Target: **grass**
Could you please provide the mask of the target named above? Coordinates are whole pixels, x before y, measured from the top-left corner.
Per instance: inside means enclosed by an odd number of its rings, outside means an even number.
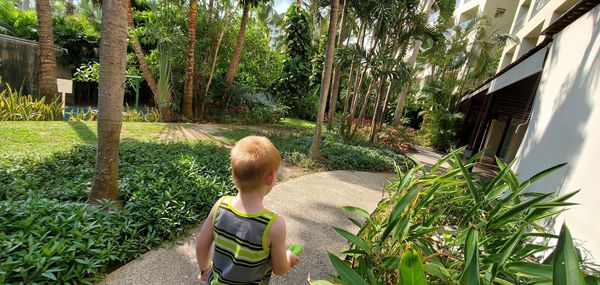
[[[369,143],[351,142],[345,142],[335,133],[324,130],[321,150],[322,160],[315,162],[306,155],[312,142],[312,130],[305,127],[287,127],[283,128],[278,124],[270,126],[252,127],[236,127],[228,126],[215,135],[226,138],[232,144],[249,135],[260,135],[268,137],[280,151],[283,158],[292,164],[314,171],[339,170],[366,171],[394,171],[396,164],[404,170],[413,164],[401,153],[395,150]]]
[[[300,119],[290,118],[284,118],[281,122],[281,124],[288,126],[296,127],[301,128],[313,128],[317,125],[315,124],[317,123],[313,122]]]
[[[9,156],[15,158],[35,155],[45,157],[55,152],[69,149],[79,144],[96,145],[97,141],[97,131],[96,122],[65,122],[61,121],[33,122],[21,121],[23,122],[0,122],[0,156]],[[167,124],[161,123],[123,123],[121,135],[121,139],[134,139],[140,141],[155,141],[159,140],[160,133],[167,127]]]

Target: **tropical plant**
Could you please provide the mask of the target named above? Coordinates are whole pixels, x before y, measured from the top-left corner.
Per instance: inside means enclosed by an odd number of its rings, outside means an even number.
[[[242,16],[240,22],[240,27],[235,48],[234,52],[231,59],[229,66],[225,75],[225,83],[223,93],[223,98],[222,102],[224,103],[227,109],[227,105],[229,93],[229,89],[232,84],[238,68],[242,50],[244,43],[246,30],[248,22],[249,13],[250,9],[256,7],[262,0],[240,0],[239,3],[243,6]]]
[[[104,1],[103,6],[103,23],[101,35],[102,39],[100,50],[100,74],[98,106],[98,154],[96,160],[96,168],[94,178],[88,200],[93,204],[98,205],[102,199],[118,200],[119,196],[118,167],[120,134],[122,122],[122,105],[124,94],[127,51],[127,27],[128,1]]]
[[[309,156],[314,159],[320,158],[321,154],[320,155],[321,136],[322,126],[324,119],[324,115],[328,97],[333,65],[333,61],[335,54],[335,43],[337,27],[337,17],[339,6],[339,0],[332,0],[331,3],[330,18],[325,57],[325,60],[321,84],[319,100],[319,107],[317,115],[317,120],[312,143],[309,152]]]
[[[315,115],[305,111],[303,102],[307,101],[304,97],[310,96],[308,82],[310,73],[311,35],[309,17],[308,13],[298,5],[292,2],[285,16],[285,43],[286,56],[283,61],[284,67],[283,73],[277,84],[276,89],[278,95],[282,100],[292,111],[291,116],[310,119]],[[308,113],[310,117],[301,116]],[[309,105],[309,110],[314,110]]]
[[[63,116],[62,112],[63,110],[61,101],[55,100],[48,104],[45,99],[46,98],[36,99],[30,95],[24,96],[21,90],[15,90],[10,87],[10,85],[6,84],[6,89],[0,92],[0,121],[43,121],[62,120]],[[0,86],[2,83],[0,80]]]
[[[330,258],[343,284],[541,284],[584,284],[582,271],[583,263],[572,243],[568,230],[565,226],[558,237],[540,223],[547,219],[553,219],[567,207],[575,204],[567,201],[578,191],[559,196],[526,191],[529,186],[565,164],[558,165],[543,171],[524,181],[520,181],[508,165],[499,160],[500,172],[488,182],[483,182],[467,170],[472,167],[476,156],[463,163],[462,148],[447,155],[429,169],[417,161],[417,166],[405,172],[398,170],[398,179],[384,189],[388,196],[381,200],[374,212],[370,214],[365,210],[348,206],[344,209],[365,219],[364,223],[351,219],[360,229],[356,235],[338,227],[334,229],[351,243],[349,249],[342,252],[348,255],[349,264],[332,255]],[[557,240],[559,245],[547,259],[542,254],[553,249],[552,245]],[[599,280],[588,272],[585,278]]]
[[[484,80],[495,73],[500,50],[508,42],[514,38],[509,35],[496,33],[491,27],[489,19],[482,17],[478,17],[463,25],[456,26],[449,30],[437,44],[429,43],[429,49],[422,54],[421,62],[431,69],[431,76],[427,78],[421,93],[428,98],[422,107],[425,118],[424,132],[428,134],[432,147],[444,151],[452,147],[455,142],[457,130],[460,126],[460,120],[457,108],[464,91],[476,87]]]

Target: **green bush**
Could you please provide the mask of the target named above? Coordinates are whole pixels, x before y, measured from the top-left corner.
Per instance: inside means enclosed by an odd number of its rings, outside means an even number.
[[[49,104],[45,103],[45,98],[37,99],[33,98],[31,95],[25,96],[20,91],[14,90],[6,83],[6,89],[0,92],[0,121],[46,121],[61,120],[63,119],[62,110],[62,104],[57,100]]]
[[[91,284],[117,265],[127,262],[166,241],[172,240],[184,233],[186,229],[198,223],[206,214],[217,197],[232,193],[234,189],[231,182],[227,150],[209,144],[159,143],[142,143],[130,140],[122,142],[120,153],[120,197],[123,202],[123,208],[118,210],[93,209],[85,203],[94,173],[96,148],[91,146],[78,146],[69,151],[55,154],[45,160],[4,158],[0,165],[0,283],[78,283]]]
[[[356,235],[339,228],[334,229],[350,242],[350,249],[342,252],[348,255],[349,264],[342,261],[332,254],[330,258],[342,284],[506,284],[584,284],[582,271],[586,266],[574,247],[568,230],[565,225],[558,237],[540,223],[547,219],[553,219],[567,207],[574,204],[567,201],[575,192],[559,196],[525,191],[529,186],[561,166],[556,166],[542,172],[525,181],[520,181],[510,167],[498,160],[500,171],[490,182],[483,182],[466,170],[473,166],[473,159],[465,163],[461,157],[461,149],[450,154],[427,171],[422,164],[407,171],[398,171],[398,180],[386,187],[387,197],[381,200],[373,213],[353,207],[343,207],[348,211],[364,218],[364,223],[353,221],[360,229]],[[555,253],[544,259],[542,254],[552,249],[557,240],[558,244]],[[586,278],[596,282],[600,281],[588,272]],[[440,167],[446,162],[450,163],[447,169]],[[571,277],[570,281],[564,281],[565,274]]]

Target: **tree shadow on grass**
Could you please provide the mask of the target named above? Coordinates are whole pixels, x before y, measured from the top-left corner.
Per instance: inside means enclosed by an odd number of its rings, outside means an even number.
[[[73,121],[75,122],[70,122],[68,123],[71,128],[75,131],[81,140],[87,144],[96,144],[97,142],[97,137],[96,133],[92,131],[86,123],[79,121]]]

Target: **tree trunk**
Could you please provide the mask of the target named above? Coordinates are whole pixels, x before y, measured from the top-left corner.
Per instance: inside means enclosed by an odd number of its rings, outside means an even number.
[[[65,13],[67,16],[71,16],[74,15],[75,10],[75,6],[73,2],[73,0],[66,0],[65,3]]]
[[[57,65],[56,60],[52,22],[50,0],[37,0],[36,7],[38,17],[39,33],[39,67],[40,71],[39,84],[39,90],[40,96],[45,98],[45,103],[51,103],[57,98],[58,92],[57,88],[56,67]]]
[[[376,81],[374,78],[370,83],[368,87],[367,93],[365,95],[361,109],[359,113],[358,122],[355,124],[350,137],[353,138],[358,128],[362,127],[364,118],[368,104],[372,87]]]
[[[311,147],[310,148],[309,154],[311,158],[316,159],[320,158],[320,145],[322,125],[324,119],[325,107],[326,107],[328,94],[332,73],[333,60],[335,52],[335,42],[337,26],[337,16],[339,7],[339,0],[332,0],[331,6],[329,27],[328,34],[324,68],[322,76],[320,94],[320,102],[317,117],[317,122],[315,127],[315,131]]]
[[[225,29],[223,29],[220,35],[216,45],[214,55],[212,61],[211,69],[207,83],[203,92],[201,96],[201,100],[200,107],[201,105],[200,114],[200,119],[202,119],[204,115],[206,97],[207,97],[212,81],[214,77],[215,70],[218,58],[218,54],[220,49],[221,43],[225,33]]]
[[[207,15],[208,22],[212,21],[213,16],[214,12],[214,0],[209,0],[208,5],[208,17]]]
[[[193,104],[193,88],[194,72],[195,56],[196,24],[196,20],[197,0],[190,0],[190,3],[188,15],[188,44],[186,64],[185,71],[185,79],[183,101],[183,114],[188,120],[193,118],[192,102]]]
[[[100,76],[98,102],[98,146],[94,179],[88,201],[92,204],[99,204],[102,199],[118,200],[118,167],[120,134],[122,121],[123,99],[124,93],[127,44],[127,1],[107,0],[102,4],[103,12],[100,51]]]
[[[238,68],[242,50],[245,38],[245,34],[247,26],[250,6],[249,4],[245,4],[243,8],[243,12],[241,20],[240,29],[238,36],[235,50],[225,77],[225,85],[223,102],[227,108],[229,98],[229,90],[232,84]]]
[[[333,123],[335,116],[340,85],[341,73],[341,64],[337,64],[334,70],[333,76],[333,80],[329,105],[329,118],[327,126],[328,130],[333,130]],[[347,24],[348,8],[348,0],[345,0],[344,5],[343,12],[340,25],[340,34],[337,45],[338,48],[342,46],[348,34]]]
[[[379,117],[381,110],[381,99],[383,91],[385,84],[385,78],[382,78],[380,82],[379,83],[376,100],[374,108],[374,114],[371,123],[371,129],[369,133],[368,140],[373,143],[375,135],[377,131],[377,118]]]
[[[387,107],[391,91],[392,84],[392,80],[389,81],[388,85],[385,98],[383,103],[382,112],[380,117],[379,124],[378,128],[381,129],[384,121],[385,115],[387,111]]]
[[[344,106],[343,111],[342,118],[340,121],[340,132],[342,137],[346,136],[345,135],[345,125],[348,119],[348,114],[350,106],[350,98],[352,82],[352,76],[354,73],[354,62],[352,62],[351,65],[349,72],[347,83],[346,94],[344,100]]]
[[[404,84],[398,99],[397,105],[394,114],[392,125],[393,127],[397,127],[400,125],[404,106],[405,102],[410,86],[410,81],[404,82]],[[422,44],[422,40],[416,40],[414,45],[413,52],[409,61],[409,65],[411,70],[415,68],[418,55]],[[425,14],[427,19],[429,18],[434,0],[423,0],[426,1],[423,9],[423,13]]]
[[[141,46],[136,34],[134,32],[129,34],[132,36],[130,38],[133,49],[139,64],[139,67],[141,71],[143,76],[147,83],[151,91],[156,108],[160,110],[160,104],[158,96],[158,90],[157,83],[152,73],[144,56],[144,53]],[[129,28],[135,30],[132,12],[132,8],[131,6],[127,9],[128,11],[127,16]],[[129,3],[131,1],[126,1]]]

